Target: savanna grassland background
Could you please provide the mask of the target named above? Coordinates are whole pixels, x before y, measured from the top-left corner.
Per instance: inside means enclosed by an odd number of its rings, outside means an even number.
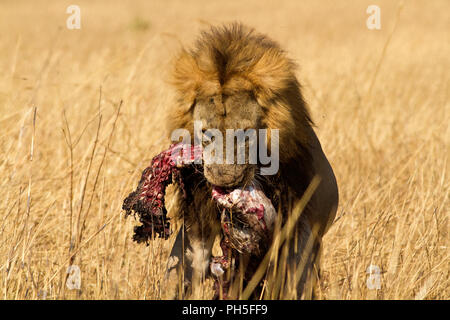
[[[449,299],[449,240],[450,56],[450,2],[446,0],[404,1],[402,8],[397,1],[324,1],[173,1],[45,1],[1,0],[0,8],[0,298],[5,299],[159,299],[164,297],[163,271],[171,241],[155,240],[148,247],[132,242],[133,218],[125,219],[121,207],[123,198],[135,187],[141,172],[156,153],[169,145],[164,123],[173,93],[166,80],[171,59],[183,44],[189,44],[201,29],[213,24],[239,20],[276,39],[299,65],[298,75],[324,149],[336,173],[340,190],[340,204],[335,222],[325,237],[318,299]],[[69,290],[65,285],[68,264],[78,265],[81,271],[81,290]],[[67,8],[71,3],[81,7],[81,30],[66,29]],[[366,9],[371,3],[381,7],[381,30],[368,30]],[[366,284],[370,264],[381,269],[381,290],[369,290]],[[204,296],[210,296],[211,289],[205,285]]]

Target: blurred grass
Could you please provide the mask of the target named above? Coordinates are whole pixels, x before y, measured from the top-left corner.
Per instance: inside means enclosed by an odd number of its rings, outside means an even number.
[[[383,49],[394,25],[397,8],[397,1],[377,1],[381,9],[381,31],[371,31],[365,27],[367,1],[245,1],[210,2],[193,1],[135,2],[131,5],[121,1],[78,1],[81,11],[81,30],[69,30],[65,28],[67,1],[4,1],[0,2],[0,68],[3,72],[0,84],[0,297],[7,299],[157,299],[164,296],[162,277],[170,242],[155,241],[148,247],[132,243],[133,220],[124,218],[121,208],[122,199],[135,187],[141,171],[155,153],[167,146],[166,131],[163,125],[173,94],[166,81],[170,60],[182,43],[187,44],[208,24],[240,20],[277,40],[300,65],[298,75],[315,121],[319,137],[336,173],[340,189],[340,204],[336,221],[324,239],[319,299],[449,299],[449,253],[448,244],[450,116],[449,93],[450,44],[448,38],[450,3],[444,0],[405,2],[397,27],[384,53]],[[64,290],[67,264],[75,251],[75,264],[81,267],[82,290]],[[366,268],[375,264],[382,269],[382,290],[368,290]],[[76,238],[85,222],[82,240]],[[35,127],[33,123],[34,107],[36,111]],[[120,101],[122,106],[115,123]],[[70,132],[72,149],[67,140]],[[377,75],[369,92],[377,68]]]

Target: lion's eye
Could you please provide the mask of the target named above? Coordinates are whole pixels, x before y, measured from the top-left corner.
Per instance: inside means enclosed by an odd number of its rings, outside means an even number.
[[[210,104],[214,104],[214,98],[211,97],[209,100]]]
[[[203,130],[204,138],[208,141],[214,142],[216,137],[215,136],[212,130]]]

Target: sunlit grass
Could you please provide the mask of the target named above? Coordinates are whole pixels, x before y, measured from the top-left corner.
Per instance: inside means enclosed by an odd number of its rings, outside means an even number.
[[[166,80],[170,59],[183,43],[188,43],[205,24],[238,20],[253,26],[277,40],[300,65],[298,74],[323,147],[336,173],[340,192],[340,204],[335,222],[324,238],[321,279],[317,291],[318,299],[449,299],[449,155],[450,135],[448,13],[449,1],[407,1],[389,42],[398,10],[395,1],[378,1],[382,11],[382,30],[372,31],[365,27],[367,1],[289,1],[283,3],[254,1],[220,3],[193,1],[136,2],[131,6],[119,1],[78,1],[81,11],[81,30],[65,29],[66,7],[72,3],[61,1],[1,1],[0,6],[0,70],[0,240],[0,298],[6,299],[159,299],[165,296],[163,277],[168,251],[174,239],[153,241],[148,247],[131,242],[134,220],[125,218],[121,210],[122,200],[133,189],[152,156],[169,145],[164,124],[172,97],[172,91]],[[69,290],[65,285],[69,263],[81,269],[81,290]],[[366,284],[370,264],[381,269],[381,290],[369,290]],[[210,297],[212,290],[209,282],[204,291],[205,297]]]

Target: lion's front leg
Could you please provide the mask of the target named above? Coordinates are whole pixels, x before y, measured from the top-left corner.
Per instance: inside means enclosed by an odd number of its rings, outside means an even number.
[[[165,292],[165,296],[162,298],[171,299],[184,299],[186,289],[189,285],[189,280],[192,274],[192,269],[190,268],[190,264],[185,261],[184,248],[189,245],[187,243],[188,239],[184,235],[185,230],[179,229],[176,239],[171,251],[167,264],[165,278],[166,283]]]
[[[169,299],[184,299],[186,298],[199,299],[203,298],[205,291],[204,282],[209,272],[209,266],[213,244],[218,231],[216,228],[210,226],[207,230],[201,230],[200,226],[196,225],[189,228],[180,229],[168,260],[166,277],[167,281],[167,291]]]
[[[309,300],[314,298],[314,291],[319,274],[319,264],[321,249],[321,237],[311,228],[310,223],[306,217],[302,215],[298,222],[297,228],[294,233],[293,237],[289,240],[288,255],[286,266],[286,276],[284,290],[282,290],[281,295],[285,299],[305,299]]]

